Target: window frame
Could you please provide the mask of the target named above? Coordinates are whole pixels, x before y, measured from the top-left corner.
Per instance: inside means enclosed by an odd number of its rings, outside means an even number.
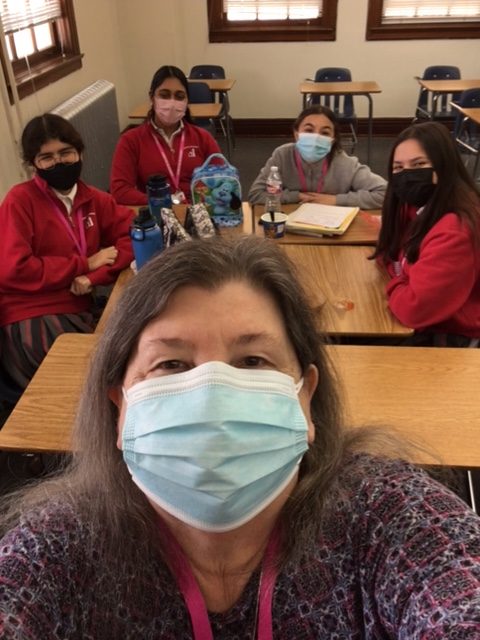
[[[30,65],[30,72],[24,59],[15,60],[10,62],[15,79],[17,92],[20,99],[27,97],[35,92],[81,68],[83,55],[81,55],[73,5],[73,0],[60,0],[63,15],[52,23],[52,29],[55,40],[55,45],[44,50],[36,52],[29,57]],[[3,52],[0,50],[0,55],[3,72],[6,80],[10,103],[13,104],[14,100]],[[63,46],[63,55],[59,43],[61,39]]]
[[[332,41],[336,40],[337,5],[339,0],[323,0],[323,13],[320,18],[313,20],[273,20],[228,22],[226,15],[223,10],[223,0],[207,0],[209,43],[230,42],[287,42]]]
[[[414,23],[382,24],[382,18],[383,0],[369,0],[368,5],[366,36],[366,40],[393,40],[416,39],[451,39],[478,38],[480,30],[480,21],[470,22],[459,21],[443,22],[424,22]]]

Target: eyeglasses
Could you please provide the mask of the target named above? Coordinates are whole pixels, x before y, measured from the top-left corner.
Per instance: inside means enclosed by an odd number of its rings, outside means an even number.
[[[72,164],[79,160],[79,155],[77,149],[70,147],[61,150],[57,153],[49,153],[36,156],[35,163],[38,168],[47,170],[53,168],[57,163]]]

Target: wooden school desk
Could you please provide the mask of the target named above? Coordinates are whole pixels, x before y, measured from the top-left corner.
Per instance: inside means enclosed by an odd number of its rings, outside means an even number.
[[[309,95],[343,95],[347,94],[352,96],[357,95],[366,97],[368,101],[368,129],[367,152],[367,164],[370,164],[372,134],[373,120],[373,103],[372,94],[377,93],[381,93],[381,89],[377,83],[373,81],[364,81],[358,82],[354,81],[338,82],[317,82],[305,81],[300,84],[299,89],[303,97],[302,102],[304,109],[307,104],[307,99]]]
[[[465,148],[476,156],[475,162],[472,175],[475,178],[480,157],[480,147],[474,147],[464,140],[462,138],[462,133],[469,120],[478,126],[478,134],[480,137],[480,108],[470,108],[462,107],[452,101],[450,105],[464,116],[456,139],[457,144]]]
[[[216,119],[220,117],[222,109],[222,104],[211,102],[213,103],[199,103],[189,104],[189,109],[193,119],[197,118],[200,119]],[[152,104],[148,101],[136,106],[136,107],[129,112],[128,117],[131,119],[145,119]]]
[[[370,211],[360,211],[355,218],[345,233],[339,236],[308,236],[286,232],[285,236],[276,240],[280,244],[305,244],[316,245],[320,244],[343,245],[375,245],[377,240],[381,222],[381,214],[380,210],[374,210]],[[253,219],[254,233],[259,236],[264,236],[262,225],[259,222],[261,216],[265,213],[264,209],[264,205],[253,205]],[[283,212],[287,214],[293,212],[300,204],[283,204],[281,208]]]
[[[390,426],[397,433],[424,445],[428,451],[415,453],[414,460],[424,464],[438,464],[439,460],[432,460],[430,453],[437,454],[444,465],[471,467],[480,467],[480,439],[478,435],[478,417],[480,413],[480,395],[471,391],[480,387],[480,349],[463,349],[345,346],[326,347],[341,375],[344,402],[351,426],[356,427],[365,424]],[[93,335],[65,334],[58,337],[0,433],[0,449],[36,452],[63,452],[71,450],[71,431],[83,383],[97,338]]]
[[[413,330],[401,324],[388,309],[385,288],[388,278],[385,272],[372,260],[366,259],[372,252],[372,248],[364,246],[349,246],[282,244],[281,247],[293,262],[312,306],[318,313],[321,330],[329,335],[384,336],[407,336],[412,334]]]
[[[480,79],[457,79],[435,80],[426,80],[416,77],[415,79],[417,80],[420,86],[432,94],[432,109],[430,115],[431,119],[435,119],[436,106],[439,98],[442,94],[448,94],[465,91],[465,90],[475,88],[480,88]]]

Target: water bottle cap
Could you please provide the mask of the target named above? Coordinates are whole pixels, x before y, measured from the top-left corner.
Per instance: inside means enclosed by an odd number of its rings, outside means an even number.
[[[156,174],[149,176],[147,181],[147,185],[162,186],[166,185],[167,183],[167,179],[165,175],[161,174]]]
[[[149,207],[140,207],[137,216],[133,220],[133,225],[137,227],[146,228],[153,227],[156,223],[156,222],[151,213]]]

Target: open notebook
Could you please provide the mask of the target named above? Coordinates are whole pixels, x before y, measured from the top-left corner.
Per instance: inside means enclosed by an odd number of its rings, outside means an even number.
[[[288,215],[286,226],[287,232],[309,235],[340,235],[345,232],[359,211],[359,207],[350,207],[327,205],[312,203],[302,203],[295,211]]]

